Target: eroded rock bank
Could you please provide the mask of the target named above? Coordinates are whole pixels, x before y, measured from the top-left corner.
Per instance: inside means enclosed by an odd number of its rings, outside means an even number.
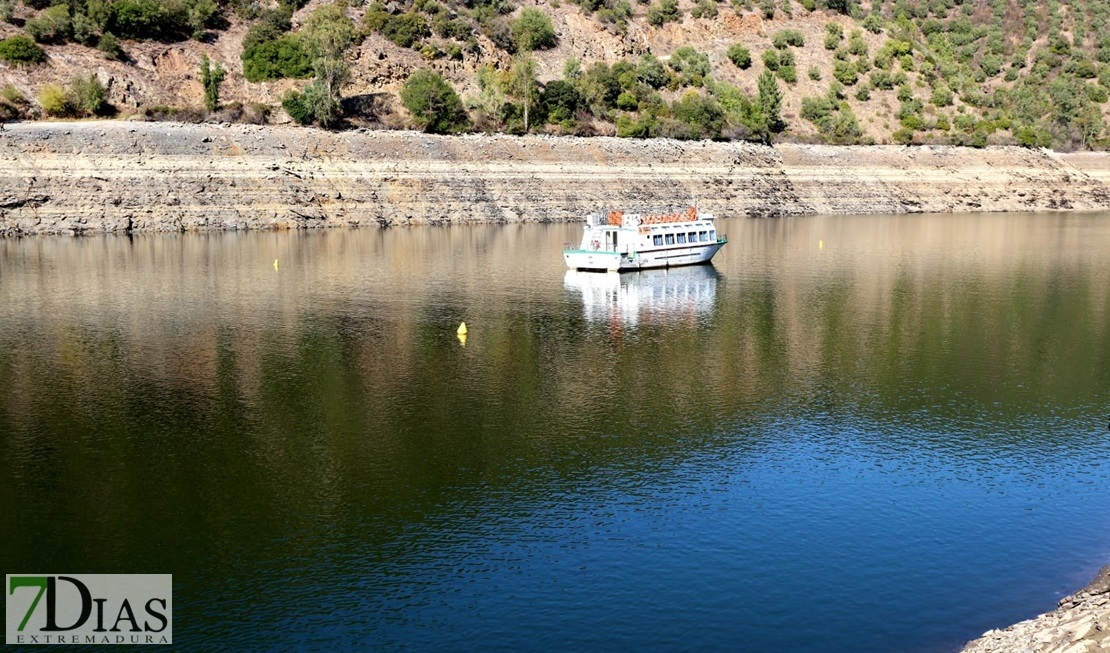
[[[1110,650],[1110,564],[1101,570],[1093,582],[1078,592],[1060,600],[1058,609],[1029,620],[1001,629],[988,631],[980,638],[971,642],[963,649],[963,653],[1095,653]]]
[[[446,137],[395,131],[330,132],[294,127],[117,122],[13,123],[0,131],[0,235],[281,228],[494,222],[575,221],[599,207],[678,207],[697,199],[702,209],[724,216],[993,211],[1110,210],[1106,159],[1099,154],[1073,158],[1042,151],[1006,147],[981,149],[938,147],[781,145],[588,138],[471,135]]]

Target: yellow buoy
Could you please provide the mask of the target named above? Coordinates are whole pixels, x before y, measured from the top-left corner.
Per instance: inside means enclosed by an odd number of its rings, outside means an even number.
[[[465,336],[468,332],[467,327],[465,322],[462,322],[457,330],[457,334],[461,336]]]
[[[277,270],[279,269],[279,264],[278,259],[275,259],[273,265],[274,269]]]
[[[819,249],[823,250],[823,240],[819,240]]]
[[[464,333],[458,333],[457,337],[461,345],[465,347],[467,340],[467,335]]]

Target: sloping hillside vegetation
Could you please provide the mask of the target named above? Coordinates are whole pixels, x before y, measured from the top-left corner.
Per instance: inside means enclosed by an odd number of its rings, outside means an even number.
[[[632,138],[729,139],[839,143],[1012,144],[1070,149],[1102,149],[1108,144],[1107,112],[1110,95],[1110,4],[1099,0],[910,0],[859,2],[848,0],[555,0],[539,3],[510,0],[402,0],[330,3],[295,0],[0,0],[0,119],[132,115],[154,119],[266,122],[287,120],[337,129],[362,126],[417,129],[443,133],[471,132],[611,134]]]

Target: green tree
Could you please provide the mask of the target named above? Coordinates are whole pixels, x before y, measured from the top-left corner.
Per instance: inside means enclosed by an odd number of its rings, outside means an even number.
[[[313,82],[302,97],[302,102],[310,111],[316,123],[324,127],[334,126],[342,116],[341,89],[350,77],[350,68],[345,59],[346,51],[354,39],[355,32],[353,23],[347,18],[343,5],[337,3],[319,8],[307,20],[301,35],[307,52],[312,59],[312,65],[315,77]]]
[[[510,23],[510,28],[517,51],[526,52],[551,48],[557,44],[557,38],[548,15],[540,10],[531,8],[524,8],[517,19]]]
[[[204,88],[204,100],[206,109],[210,112],[216,111],[219,106],[219,88],[226,75],[225,69],[217,62],[214,68],[211,66],[209,58],[206,54],[202,54],[201,67],[200,71],[202,84]]]
[[[761,112],[766,118],[768,126],[772,132],[780,132],[784,127],[781,117],[781,107],[783,95],[774,75],[771,71],[765,70],[759,77],[757,82],[758,94],[758,100]]]
[[[410,76],[403,85],[400,95],[402,103],[411,114],[416,125],[429,133],[447,133],[465,130],[468,124],[462,104],[454,90],[440,75],[432,70],[418,70]]]
[[[695,138],[719,138],[726,119],[725,113],[712,97],[703,97],[698,92],[691,90],[686,93],[681,100],[672,103],[672,113],[675,119],[691,125],[690,137]]]
[[[563,123],[574,119],[575,114],[582,103],[582,98],[571,82],[560,80],[555,80],[548,83],[544,89],[543,102],[546,109],[549,122]]]
[[[508,72],[506,89],[510,96],[516,98],[521,102],[524,112],[524,129],[526,134],[530,128],[529,118],[530,109],[539,99],[539,90],[536,78],[536,63],[529,55],[525,54],[516,59]]]

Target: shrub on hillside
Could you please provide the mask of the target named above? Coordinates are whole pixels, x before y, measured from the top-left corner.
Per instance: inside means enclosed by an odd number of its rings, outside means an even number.
[[[594,62],[578,82],[578,89],[588,104],[596,110],[600,109],[613,108],[621,90],[620,82],[609,66],[603,62]]]
[[[40,63],[46,60],[46,52],[30,38],[21,34],[0,40],[0,59],[15,64],[25,64]]]
[[[727,54],[728,58],[738,67],[745,70],[751,67],[752,59],[750,50],[746,47],[739,43],[733,43],[728,49]]]
[[[641,58],[637,71],[638,80],[646,84],[653,89],[658,89],[667,85],[671,78],[669,72],[657,58],[650,54],[644,54]]]
[[[180,39],[191,34],[186,5],[178,2],[159,2],[155,0],[115,0],[110,7],[110,17],[108,23],[108,29],[119,36],[127,39],[169,41]]]
[[[944,107],[952,105],[954,97],[952,91],[946,86],[941,85],[934,89],[931,95],[931,102],[938,107]]]
[[[400,94],[402,103],[412,116],[415,124],[428,133],[446,133],[462,131],[468,127],[468,122],[460,100],[452,87],[436,72],[429,70],[418,70],[405,81]]]
[[[780,57],[779,52],[773,49],[770,49],[763,52],[762,58],[765,68],[769,71],[776,72],[780,65]]]
[[[647,16],[649,23],[654,26],[659,27],[668,22],[680,22],[682,15],[678,7],[677,0],[660,0],[656,3],[653,3],[649,8]]]
[[[325,128],[330,128],[340,121],[341,111],[339,104],[323,86],[319,81],[314,81],[301,92],[291,89],[286,91],[281,100],[281,106],[297,124],[317,124]]]
[[[97,49],[108,59],[117,59],[121,58],[123,53],[119,39],[109,32],[101,35],[96,45]]]
[[[775,48],[783,50],[789,47],[804,47],[804,39],[802,35],[798,30],[790,29],[786,29],[775,33],[772,38],[772,42]]]
[[[863,39],[861,32],[857,30],[852,33],[849,42],[848,51],[853,55],[861,57],[868,55],[868,47]]]
[[[244,76],[249,82],[258,82],[271,79],[292,78],[305,78],[310,76],[313,71],[311,59],[299,37],[287,35],[274,40],[261,42],[250,46],[241,54]]]
[[[431,33],[426,20],[421,14],[411,11],[400,14],[389,16],[381,29],[381,33],[392,42],[401,47],[411,47]]]
[[[691,11],[691,16],[696,19],[699,18],[715,18],[718,14],[717,4],[715,0],[699,0],[695,6]]]
[[[614,2],[610,2],[598,10],[597,15],[598,20],[604,24],[609,25],[611,30],[615,33],[624,34],[627,28],[627,22],[632,16],[632,4],[627,0],[617,0]]]
[[[689,46],[682,46],[673,53],[669,61],[669,65],[677,74],[683,86],[701,86],[709,75],[711,67],[709,59],[707,55]]]
[[[48,116],[57,117],[69,117],[73,112],[73,106],[68,95],[63,87],[56,84],[47,84],[40,90],[39,101],[44,113]]]
[[[92,73],[86,76],[78,75],[71,80],[68,90],[76,115],[84,117],[108,114],[112,107],[108,102],[106,89],[97,76]]]
[[[104,115],[110,112],[111,106],[107,101],[106,89],[95,75],[86,76],[78,75],[73,78],[67,88],[54,84],[45,85],[40,93],[40,103],[45,114],[54,117],[89,117],[97,115]]]
[[[524,8],[517,19],[510,23],[510,27],[517,50],[523,52],[553,48],[556,44],[557,40],[549,15],[537,9]]]
[[[0,88],[0,121],[7,121],[18,120],[27,117],[30,113],[30,103],[17,89],[10,85]]]
[[[695,139],[708,138],[712,139],[719,138],[725,123],[725,113],[713,97],[704,97],[693,90],[684,95],[682,99],[672,103],[672,114],[675,119],[690,126],[689,137]]]
[[[99,27],[84,13],[78,12],[73,15],[72,20],[72,26],[70,38],[75,42],[90,47],[95,46],[99,38]]]
[[[28,19],[25,23],[25,30],[39,43],[62,43],[72,36],[72,22],[67,5],[56,5],[43,12],[37,17]]]
[[[856,66],[852,63],[841,61],[834,61],[833,74],[835,79],[845,86],[851,86],[856,84],[858,80],[858,72]]]

